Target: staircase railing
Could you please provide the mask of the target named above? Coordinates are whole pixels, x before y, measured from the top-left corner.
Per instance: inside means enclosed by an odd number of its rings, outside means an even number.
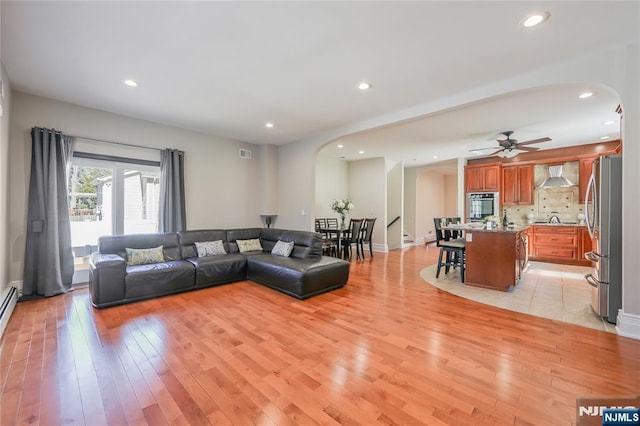
[[[392,225],[400,219],[400,216],[398,216],[394,218],[387,226],[387,228],[391,227]]]

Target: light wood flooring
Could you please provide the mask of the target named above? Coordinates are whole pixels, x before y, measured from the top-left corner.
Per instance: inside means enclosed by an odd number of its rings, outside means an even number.
[[[468,425],[499,424],[568,425],[576,422],[576,396],[634,395],[640,393],[640,342],[601,331],[509,311],[467,300],[437,289],[421,280],[419,271],[436,260],[435,246],[421,246],[351,262],[351,276],[347,287],[302,302],[252,282],[242,282],[101,310],[92,309],[86,289],[48,299],[18,303],[0,344],[0,424],[189,425],[433,424]]]

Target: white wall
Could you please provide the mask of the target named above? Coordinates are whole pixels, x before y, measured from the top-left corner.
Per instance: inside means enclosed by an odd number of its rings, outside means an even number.
[[[447,175],[444,177],[445,181],[445,185],[444,208],[445,206],[444,215],[447,217],[458,217],[458,180],[457,175]],[[460,216],[462,219],[464,222],[464,216]]]
[[[439,170],[443,167],[440,164],[426,166],[406,168],[404,182],[404,207],[405,229],[414,239],[416,244],[420,244],[426,241],[435,241],[435,231],[432,217],[458,216],[458,180],[457,175],[445,174]],[[447,170],[449,166],[447,161]]]
[[[261,201],[260,214],[265,215],[277,215],[278,211],[278,176],[279,172],[278,161],[278,146],[265,144],[260,146],[260,169],[261,183],[259,196]],[[278,227],[278,221],[276,217],[272,227]]]
[[[433,218],[446,216],[445,203],[445,176],[439,172],[426,171],[418,176],[416,188],[416,221],[417,237],[422,241],[426,240],[429,241],[435,240],[435,230]]]
[[[339,217],[339,215],[330,209],[332,199],[344,199],[350,196],[349,189],[348,162],[340,159],[319,153],[316,160],[315,171],[315,201],[314,210],[312,214],[314,218],[335,217]]]
[[[0,78],[4,87],[4,100],[0,100],[2,109],[2,117],[0,117],[0,296],[3,295],[4,291],[9,285],[10,280],[9,273],[9,264],[10,254],[9,247],[9,187],[9,166],[10,162],[9,153],[9,138],[11,105],[12,99],[10,85],[7,74],[3,66],[0,61]]]
[[[387,219],[386,213],[387,187],[386,163],[384,158],[375,158],[371,159],[354,161],[349,162],[348,168],[349,172],[349,196],[352,198],[355,208],[348,216],[355,218],[373,217],[377,218],[374,230],[372,241],[375,250],[382,251],[387,251],[386,227]]]
[[[386,230],[387,236],[387,245],[389,250],[391,250],[402,247],[403,239],[403,231],[404,227],[403,222],[404,174],[404,168],[402,163],[395,162],[388,159],[386,160],[387,176],[387,223],[378,223],[374,230],[383,231],[388,223],[398,216],[400,216],[399,220]]]
[[[30,129],[34,126],[54,128],[70,135],[158,148],[177,148],[185,151],[185,174],[187,225],[189,229],[260,226],[261,197],[259,193],[261,186],[260,150],[258,146],[206,135],[65,103],[18,92],[13,92],[9,149],[11,185],[9,189],[9,239],[11,257],[9,270],[10,280],[22,280],[25,239],[27,199],[31,152]],[[239,158],[239,148],[252,150],[253,158],[249,160]]]

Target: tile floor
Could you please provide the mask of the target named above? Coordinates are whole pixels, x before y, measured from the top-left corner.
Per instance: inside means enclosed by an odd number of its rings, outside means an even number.
[[[530,266],[516,287],[512,287],[509,292],[504,292],[467,286],[461,284],[458,270],[451,271],[446,276],[442,270],[439,279],[435,279],[436,265],[432,265],[422,270],[420,274],[425,281],[445,291],[469,299],[510,310],[588,327],[615,333],[615,325],[607,322],[593,313],[591,309],[591,297],[589,288],[584,278],[585,274],[589,272],[590,268],[584,267],[536,262],[530,262]]]

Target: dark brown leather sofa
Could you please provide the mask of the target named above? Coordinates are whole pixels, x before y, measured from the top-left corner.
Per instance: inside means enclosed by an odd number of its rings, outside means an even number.
[[[300,299],[304,299],[344,286],[347,282],[349,274],[349,262],[322,255],[322,243],[320,234],[311,232],[264,228],[243,228],[227,230],[198,230],[175,233],[107,236],[99,238],[99,251],[91,255],[89,285],[92,304],[97,308],[101,308],[248,279]],[[127,265],[126,248],[142,249],[163,246],[164,262],[141,265]],[[226,253],[214,256],[198,257],[195,242],[222,240]],[[270,253],[278,240],[295,243],[290,257],[277,256]],[[259,239],[264,250],[240,253],[237,240]]]

